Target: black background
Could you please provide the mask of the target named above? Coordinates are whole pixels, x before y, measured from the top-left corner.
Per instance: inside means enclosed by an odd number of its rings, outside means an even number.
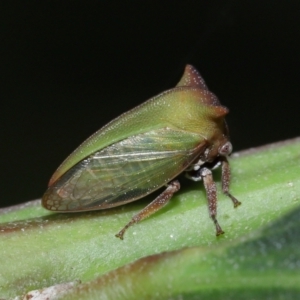
[[[300,55],[300,1],[263,1],[259,0],[243,1],[80,1],[11,1],[0,2],[0,50],[1,164],[0,207],[33,199],[41,196],[52,173],[67,155],[92,133],[116,116],[164,90],[173,87],[180,78],[186,63],[193,64],[202,74],[210,88],[230,110],[228,119],[234,149],[239,150],[289,138],[299,135]]]

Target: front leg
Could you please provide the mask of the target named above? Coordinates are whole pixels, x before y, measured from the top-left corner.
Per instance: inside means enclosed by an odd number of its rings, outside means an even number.
[[[242,203],[233,196],[231,195],[229,191],[230,177],[230,167],[226,157],[223,157],[222,160],[222,187],[223,193],[229,197],[232,201],[235,207],[239,206]]]

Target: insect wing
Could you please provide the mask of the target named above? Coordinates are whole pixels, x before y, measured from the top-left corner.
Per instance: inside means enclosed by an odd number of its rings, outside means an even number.
[[[205,140],[197,134],[165,128],[162,128],[137,135],[128,138],[96,152],[76,165],[63,175],[58,181],[48,188],[43,198],[43,204],[47,209],[61,211],[82,211],[87,210],[102,209],[119,205],[136,200],[152,192],[165,184],[184,170],[200,153],[204,151],[206,144]]]
[[[203,79],[194,67],[187,65],[184,73],[181,79],[175,88],[166,91],[150,99],[129,111],[121,115],[97,131],[79,146],[59,167],[50,179],[49,186],[55,183],[62,175],[81,161],[99,150],[132,136],[150,131],[159,128],[171,128],[176,129],[180,128],[184,131],[196,132],[203,135],[209,140],[215,135],[215,118],[222,118],[228,113],[228,109],[222,106],[216,96],[209,91]]]

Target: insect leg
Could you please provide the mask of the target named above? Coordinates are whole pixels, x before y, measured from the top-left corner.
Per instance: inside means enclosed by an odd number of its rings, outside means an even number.
[[[222,189],[224,194],[231,198],[235,208],[241,204],[241,202],[237,200],[234,196],[231,195],[229,191],[230,177],[230,167],[226,157],[223,157],[222,160]]]
[[[207,196],[209,212],[210,216],[212,219],[215,225],[216,229],[216,235],[219,236],[219,235],[224,234],[224,232],[220,226],[216,218],[217,212],[217,194],[216,187],[215,183],[213,179],[211,170],[207,168],[204,168],[200,169],[200,176],[202,177]]]
[[[148,217],[160,209],[168,202],[175,192],[177,192],[180,188],[180,184],[178,180],[176,180],[169,183],[165,191],[163,192],[148,205],[141,211],[138,214],[134,215],[130,222],[126,225],[125,226],[116,236],[122,239],[125,232],[130,226]]]

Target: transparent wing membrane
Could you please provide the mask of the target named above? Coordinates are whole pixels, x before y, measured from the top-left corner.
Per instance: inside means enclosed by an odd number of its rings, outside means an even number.
[[[119,205],[136,200],[152,192],[167,183],[185,169],[194,159],[198,155],[205,150],[206,144],[202,137],[196,134],[173,130],[166,128],[162,128],[128,138],[94,153],[76,165],[63,175],[59,180],[49,187],[43,198],[43,203],[45,207],[52,210],[65,211],[79,211],[97,209],[102,209]]]

